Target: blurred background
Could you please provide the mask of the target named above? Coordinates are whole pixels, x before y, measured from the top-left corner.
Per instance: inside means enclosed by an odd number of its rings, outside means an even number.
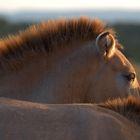
[[[91,18],[99,18],[107,23],[107,25],[112,27],[113,28],[114,28],[117,33],[118,38],[121,43],[123,44],[124,48],[123,52],[134,65],[138,74],[139,80],[140,78],[140,0],[119,0],[115,1],[111,0],[100,1],[96,0],[97,1],[91,0],[68,0],[70,1],[64,0],[9,0],[0,0],[0,38],[3,38],[11,34],[14,34],[25,29],[31,25],[33,24],[37,24],[38,22],[43,21],[50,19],[62,18],[63,17],[68,18],[84,16],[87,16]]]

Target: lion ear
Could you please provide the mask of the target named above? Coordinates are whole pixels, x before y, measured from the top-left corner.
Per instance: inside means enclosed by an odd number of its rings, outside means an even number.
[[[108,32],[103,32],[99,34],[96,39],[96,46],[99,53],[103,56],[109,58],[113,56],[115,52],[115,48],[116,42],[113,36]]]

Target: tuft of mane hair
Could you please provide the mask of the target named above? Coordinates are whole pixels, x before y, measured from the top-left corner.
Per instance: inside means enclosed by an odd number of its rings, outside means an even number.
[[[13,62],[17,61],[18,63],[15,64],[21,63],[19,62],[25,59],[24,58],[30,54],[34,54],[43,52],[47,52],[48,53],[53,52],[54,48],[58,48],[56,47],[59,46],[58,50],[59,49],[66,46],[72,42],[77,41],[87,41],[94,40],[101,32],[106,31],[110,32],[114,37],[115,35],[114,31],[105,27],[104,23],[97,19],[93,20],[86,17],[82,17],[78,19],[70,19],[50,20],[46,21],[48,22],[43,22],[37,25],[34,25],[30,27],[24,31],[19,33],[16,35],[10,36],[4,39],[0,39],[0,68],[2,69],[6,63],[7,64],[11,65],[9,63],[12,59],[12,65],[13,67]],[[117,47],[119,48],[121,44],[117,43]]]
[[[100,107],[103,107],[114,111],[117,112],[135,123],[140,125],[140,98],[137,98],[133,96],[129,96],[128,98],[121,98],[123,99],[118,98],[113,100],[108,100],[107,102],[99,104]]]

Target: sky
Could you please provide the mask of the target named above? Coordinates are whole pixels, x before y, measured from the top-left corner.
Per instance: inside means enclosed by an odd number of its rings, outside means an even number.
[[[104,10],[113,9],[130,10],[140,10],[140,0],[104,0],[0,0],[0,11],[11,11],[28,10],[69,10],[90,9],[106,9]]]

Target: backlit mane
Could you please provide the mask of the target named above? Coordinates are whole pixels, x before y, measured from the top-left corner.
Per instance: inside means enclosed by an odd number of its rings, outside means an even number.
[[[16,66],[20,61],[25,60],[22,58],[24,58],[31,53],[33,54],[42,52],[46,52],[48,53],[53,51],[55,46],[59,46],[58,50],[59,49],[65,46],[70,43],[78,40],[79,41],[87,41],[94,40],[97,36],[97,35],[103,31],[107,30],[113,34],[115,35],[113,31],[105,28],[104,23],[96,19],[92,20],[88,18],[83,17],[78,19],[73,19],[65,20],[67,19],[55,20],[50,20],[46,22],[42,22],[41,24],[32,26],[28,29],[14,36],[9,36],[8,38],[0,40],[0,68],[4,68],[5,64],[10,65],[9,62],[13,61],[12,62],[12,67],[15,63]],[[16,62],[14,61],[18,61],[18,63]]]
[[[120,99],[120,98],[118,99],[110,100],[104,103],[99,105],[99,106],[110,109],[116,112],[117,112],[131,120],[137,124],[139,124],[140,126],[140,99],[133,96],[129,96],[128,98]]]

